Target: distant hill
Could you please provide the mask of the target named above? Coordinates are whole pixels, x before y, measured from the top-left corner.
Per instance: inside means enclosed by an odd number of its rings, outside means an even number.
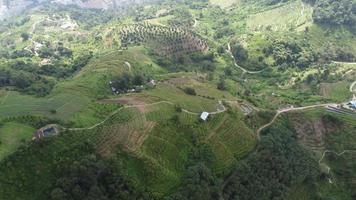
[[[110,9],[116,9],[129,6],[129,5],[146,3],[151,2],[157,2],[160,0],[0,0],[0,19],[4,19],[11,16],[17,15],[26,10],[35,8],[42,5],[44,3],[55,3],[67,5],[76,5],[82,8],[107,10]]]

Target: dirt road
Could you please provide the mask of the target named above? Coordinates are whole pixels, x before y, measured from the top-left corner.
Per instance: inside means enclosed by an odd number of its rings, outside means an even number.
[[[258,139],[260,140],[260,135],[263,130],[268,127],[272,125],[277,119],[281,114],[289,112],[304,110],[314,108],[322,107],[326,107],[331,106],[335,107],[338,105],[335,103],[331,103],[327,104],[318,104],[309,106],[301,107],[294,107],[282,109],[277,111],[276,115],[273,118],[269,123],[264,125],[257,130],[256,134]]]
[[[103,124],[110,119],[110,118],[118,113],[124,109],[131,108],[136,108],[148,106],[152,106],[160,104],[164,104],[175,105],[173,102],[167,101],[161,101],[157,102],[148,104],[142,104],[126,106],[120,108],[108,116],[102,121],[90,127],[82,128],[66,128],[62,127],[62,129],[72,131],[91,130]],[[219,103],[219,105],[217,111],[208,113],[211,115],[222,113],[227,111],[227,110],[220,100]],[[199,116],[201,113],[194,112],[184,109],[182,109],[182,112],[184,112],[188,114]]]
[[[132,67],[130,63],[126,61],[124,62],[125,64],[128,68],[131,73],[131,71]]]
[[[354,92],[356,89],[352,89],[356,86],[356,81],[354,82],[350,85],[350,92],[353,93],[354,93]]]
[[[234,61],[234,65],[238,68],[242,70],[244,73],[253,74],[257,74],[263,72],[263,70],[257,71],[251,71],[244,68],[237,64],[237,63],[236,59],[232,53],[230,43],[228,43],[228,47],[227,51],[228,51],[231,57]]]

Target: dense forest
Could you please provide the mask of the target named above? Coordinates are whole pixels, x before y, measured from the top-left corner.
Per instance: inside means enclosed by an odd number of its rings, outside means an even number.
[[[346,25],[351,26],[351,27],[355,25],[356,21],[356,1],[354,0],[340,0],[336,1],[332,0],[317,0],[315,4],[315,8],[313,16],[314,20],[318,23],[327,24]]]

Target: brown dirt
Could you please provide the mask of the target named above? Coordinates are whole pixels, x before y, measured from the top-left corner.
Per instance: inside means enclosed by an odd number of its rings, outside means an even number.
[[[103,100],[100,102],[105,103],[115,103],[124,105],[129,106],[137,106],[136,108],[142,113],[146,113],[150,111],[148,106],[144,106],[147,104],[149,104],[153,102],[158,102],[159,100],[158,98],[148,97],[129,96],[125,96],[115,99],[109,99]]]
[[[324,136],[326,133],[325,125],[321,119],[315,120],[308,119],[300,113],[294,113],[289,115],[296,131],[299,142],[307,149],[312,151],[315,153],[320,154],[325,148],[324,140]]]
[[[191,78],[187,77],[183,77],[181,78],[173,78],[166,81],[166,83],[167,83],[177,86],[188,85],[196,83],[197,81]]]

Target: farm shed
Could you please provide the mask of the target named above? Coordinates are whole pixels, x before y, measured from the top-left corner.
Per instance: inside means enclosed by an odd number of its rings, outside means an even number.
[[[207,121],[208,118],[210,114],[207,112],[203,112],[200,116],[200,117],[203,121]]]

